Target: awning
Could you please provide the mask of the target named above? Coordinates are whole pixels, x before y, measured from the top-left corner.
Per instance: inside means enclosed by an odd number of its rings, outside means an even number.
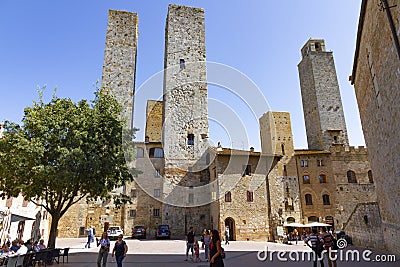
[[[35,218],[31,218],[20,215],[15,214],[11,214],[11,222],[16,222],[30,220],[36,220]]]

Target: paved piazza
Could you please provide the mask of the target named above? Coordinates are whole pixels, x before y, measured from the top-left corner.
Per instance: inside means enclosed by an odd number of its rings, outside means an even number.
[[[229,245],[223,245],[226,252],[225,266],[312,266],[312,262],[308,261],[294,261],[289,258],[297,257],[301,258],[303,253],[311,250],[301,242],[296,245],[288,245],[266,242],[238,241],[231,241]],[[124,266],[209,266],[209,263],[204,261],[197,263],[190,262],[185,262],[185,243],[184,239],[178,240],[133,240],[127,237],[126,241],[129,249],[127,257],[124,261]],[[86,238],[72,238],[68,239],[57,239],[57,247],[71,247],[70,252],[69,263],[62,265],[66,267],[72,266],[95,267],[96,263],[98,248],[92,247],[89,249],[85,249]],[[343,260],[338,262],[338,266],[399,266],[400,259],[398,254],[394,262],[378,262],[374,261],[376,256],[383,258],[388,257],[389,253],[383,252],[373,251],[371,255],[363,249],[357,247],[349,246],[343,253]],[[349,250],[353,250],[359,253],[360,261],[345,261],[346,254]],[[115,260],[110,253],[107,266],[116,266]],[[259,260],[258,257],[264,257],[265,253],[259,253],[259,251],[265,251],[266,247],[268,252],[268,258],[264,261]],[[363,260],[363,251],[371,261],[369,262]],[[278,251],[281,257],[288,260],[286,262],[278,260]],[[200,258],[204,260],[204,250],[200,250]],[[326,259],[324,265],[328,267]],[[351,258],[350,251],[347,255]],[[270,260],[271,254],[273,261]],[[114,242],[112,240],[112,248]]]

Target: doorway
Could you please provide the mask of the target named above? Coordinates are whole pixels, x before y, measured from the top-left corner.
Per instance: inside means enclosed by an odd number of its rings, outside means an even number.
[[[235,229],[235,223],[233,218],[229,217],[225,219],[225,229],[226,228],[227,225],[229,228],[229,236],[230,240],[236,240]],[[224,228],[224,232],[225,230]]]

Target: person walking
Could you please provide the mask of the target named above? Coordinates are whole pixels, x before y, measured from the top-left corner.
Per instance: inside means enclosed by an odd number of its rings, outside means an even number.
[[[110,240],[108,237],[108,236],[107,232],[103,232],[100,241],[97,237],[96,239],[97,247],[100,246],[100,249],[98,255],[97,263],[97,267],[101,267],[101,261],[103,262],[102,265],[102,267],[106,267],[107,260],[110,246]]]
[[[225,233],[224,232],[225,236],[225,245],[229,245],[229,236],[230,238],[229,230],[229,226],[226,226]]]
[[[193,251],[194,245],[195,235],[193,229],[193,227],[191,227],[190,226],[189,231],[186,236],[186,257],[185,261],[188,261],[188,256],[189,250],[191,250],[192,256],[192,260],[194,257],[194,249]]]
[[[314,229],[313,227],[312,232],[306,239],[305,237],[304,243],[308,246],[313,250],[313,258],[314,258],[313,262],[313,266],[316,267],[317,267],[317,261],[320,260],[320,266],[323,267],[324,267],[324,264],[323,259],[321,256],[323,248],[323,242],[324,244],[323,238],[318,235],[318,231],[315,227]],[[311,242],[311,245],[308,243]]]
[[[121,233],[118,237],[118,239],[115,243],[112,253],[112,257],[114,257],[114,253],[115,254],[117,265],[117,267],[122,267],[122,262],[126,255],[128,248],[125,241],[123,240],[123,236]]]
[[[334,267],[337,267],[337,263],[334,256],[336,255],[334,254],[336,249],[334,247],[334,239],[333,235],[329,232],[327,232],[327,228],[326,227],[322,227],[322,232],[321,237],[323,238],[324,242],[324,248],[327,252],[328,264],[329,267],[332,267],[332,262]]]
[[[210,267],[223,267],[224,265],[224,263],[222,257],[222,252],[221,241],[220,236],[217,230],[215,230],[215,229],[211,231],[210,253]]]
[[[86,228],[87,236],[87,242],[85,246],[85,248],[90,248],[90,243],[92,242],[93,238],[93,230],[91,226],[87,229]]]
[[[209,250],[211,238],[210,235],[210,231],[208,230],[206,230],[204,237],[204,245],[205,253],[204,251],[205,256],[205,260],[208,261],[209,261]]]

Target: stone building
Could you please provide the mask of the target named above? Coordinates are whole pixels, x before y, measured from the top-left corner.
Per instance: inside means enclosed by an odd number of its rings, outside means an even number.
[[[240,150],[210,146],[208,142],[208,116],[204,13],[204,9],[170,5],[168,9],[165,42],[163,101],[148,100],[146,111],[145,141],[136,143],[136,156],[135,167],[141,172],[134,182],[116,190],[112,194],[124,192],[130,195],[132,203],[119,210],[112,203],[104,202],[76,205],[63,221],[70,224],[74,217],[81,227],[69,232],[74,237],[89,225],[102,228],[108,225],[122,225],[127,236],[134,225],[144,225],[152,237],[158,225],[169,224],[173,236],[183,236],[192,225],[197,234],[205,228],[223,231],[228,224],[231,238],[235,240],[276,240],[281,238],[285,230],[285,224],[292,222],[307,223],[315,221],[325,222],[353,233],[355,242],[373,246],[372,238],[366,239],[363,231],[370,233],[379,220],[374,181],[367,156],[367,148],[349,147],[345,122],[332,52],[326,52],[324,39],[310,39],[302,49],[302,61],[298,65],[309,149],[297,151],[294,147],[290,116],[288,112],[267,112],[259,119],[261,144],[261,152]],[[110,18],[103,71],[103,88],[116,95],[121,104],[127,105],[126,116],[130,120],[134,105],[133,96],[136,48],[137,15],[128,12],[110,11]],[[59,233],[64,236],[66,225],[60,223]],[[113,35],[114,31],[121,32],[130,31],[125,35]],[[135,56],[120,56],[119,49],[126,54]],[[379,235],[378,230],[370,236]]]
[[[398,153],[400,146],[398,130],[400,126],[400,92],[399,88],[400,80],[400,59],[399,28],[400,6],[398,1],[379,0],[362,0],[361,11],[359,20],[357,38],[353,69],[351,77],[351,82],[354,86],[360,114],[361,121],[366,143],[369,151],[368,155],[378,196],[379,208],[375,206],[382,218],[381,225],[386,248],[395,253],[400,253],[400,245],[396,238],[400,230],[400,185],[399,181],[400,173],[400,157]],[[368,222],[375,222],[375,218],[368,217]],[[381,239],[377,239],[377,243],[383,243]]]

